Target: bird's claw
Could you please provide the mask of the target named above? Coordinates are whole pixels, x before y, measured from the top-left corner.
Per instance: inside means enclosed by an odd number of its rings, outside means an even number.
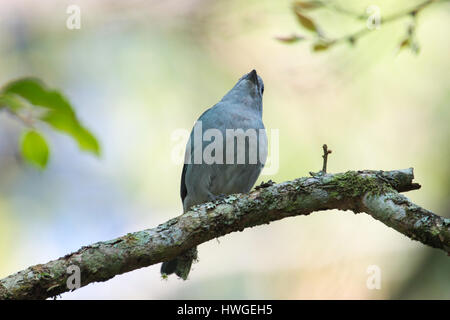
[[[270,180],[265,183],[263,180],[260,185],[255,187],[255,190],[258,190],[262,188],[266,188],[271,186],[275,184],[275,182],[271,180]]]

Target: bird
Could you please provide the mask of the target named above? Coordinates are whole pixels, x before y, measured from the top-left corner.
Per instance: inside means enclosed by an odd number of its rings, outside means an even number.
[[[186,146],[185,157],[181,178],[180,193],[184,213],[188,211],[192,206],[211,201],[219,200],[228,195],[236,193],[246,193],[250,191],[258,178],[264,166],[267,156],[267,137],[262,118],[264,84],[262,79],[254,69],[241,77],[229,92],[227,92],[219,102],[204,112],[195,123]],[[160,271],[163,277],[174,273],[183,280],[187,279],[193,261],[197,259],[197,248],[192,248],[171,260],[163,263]],[[214,160],[208,159],[207,148],[214,143],[215,147],[208,156]],[[200,155],[200,161],[195,157]],[[211,139],[204,139],[207,135]]]

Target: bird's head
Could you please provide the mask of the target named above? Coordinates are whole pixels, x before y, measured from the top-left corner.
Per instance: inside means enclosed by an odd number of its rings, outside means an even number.
[[[232,89],[224,96],[223,100],[230,100],[236,102],[252,105],[256,103],[260,105],[262,102],[262,98],[264,91],[264,84],[262,79],[257,73],[254,69],[253,70],[241,77]]]

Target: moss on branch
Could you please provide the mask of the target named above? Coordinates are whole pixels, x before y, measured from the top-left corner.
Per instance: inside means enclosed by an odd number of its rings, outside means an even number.
[[[277,184],[267,184],[248,194],[235,194],[213,203],[207,203],[192,207],[189,211],[154,228],[128,234],[112,240],[96,243],[82,248],[61,258],[42,265],[33,266],[0,280],[0,299],[44,299],[69,291],[66,284],[69,275],[67,271],[70,266],[77,265],[81,272],[81,287],[93,282],[105,281],[119,274],[169,260],[200,244],[227,234],[255,226],[265,224],[291,216],[307,215],[314,211],[333,209],[348,210],[355,212],[365,212],[386,225],[423,244],[449,252],[450,248],[450,220],[436,215],[412,203],[398,192],[419,189],[420,185],[413,183],[413,169],[409,168],[404,170],[384,171],[350,171],[345,173],[331,174],[322,173]]]

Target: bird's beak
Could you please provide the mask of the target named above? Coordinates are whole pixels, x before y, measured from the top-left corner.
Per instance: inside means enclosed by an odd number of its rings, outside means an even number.
[[[249,74],[248,72],[247,79],[250,80],[253,84],[258,85],[258,78],[256,70],[253,69]]]

